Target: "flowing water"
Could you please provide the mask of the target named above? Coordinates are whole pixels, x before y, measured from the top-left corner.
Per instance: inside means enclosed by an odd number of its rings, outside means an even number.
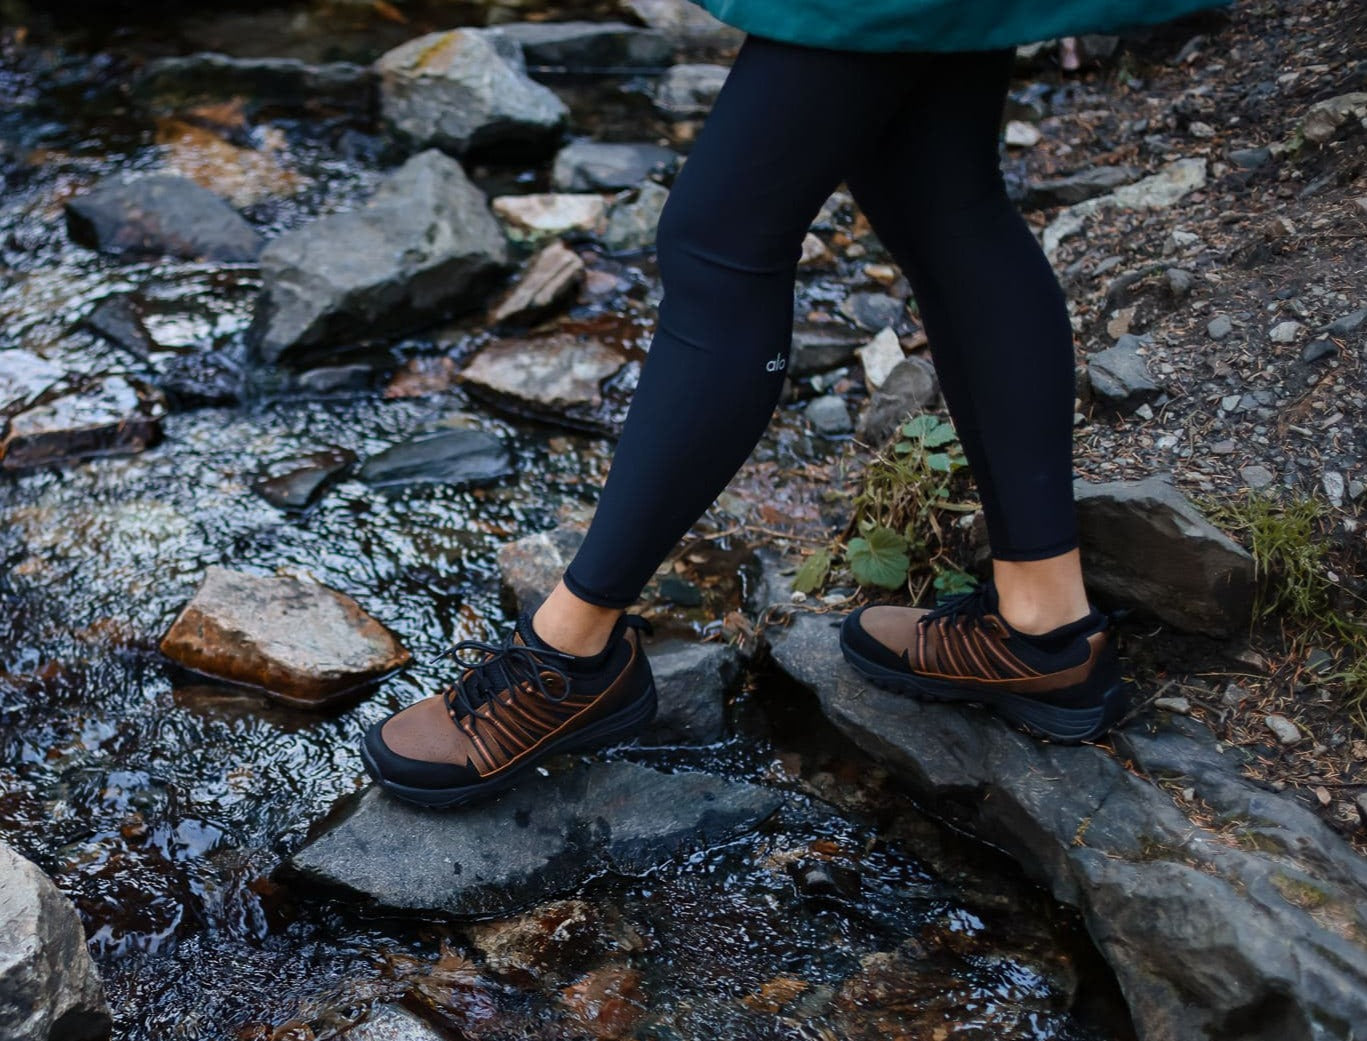
[[[508,621],[494,557],[500,544],[591,506],[606,469],[608,441],[502,417],[453,389],[419,398],[385,398],[385,378],[411,356],[468,353],[485,335],[474,321],[350,357],[372,365],[373,379],[333,394],[304,393],[287,375],[253,364],[245,344],[258,282],[255,269],[170,262],[125,264],[71,245],[62,230],[61,202],[111,173],[152,169],[165,161],[165,133],[118,88],[142,56],[198,48],[365,60],[423,27],[485,21],[491,4],[406,5],[408,25],[386,4],[333,4],[215,12],[208,5],[112,5],[103,21],[10,6],[1,59],[0,347],[33,350],[78,373],[143,372],[146,365],[79,325],[93,303],[113,293],[138,293],[162,355],[202,359],[216,379],[240,386],[239,402],[173,409],[160,443],[142,453],[0,477],[0,836],[40,864],[79,907],[116,1016],[116,1035],[125,1039],[332,1037],[376,1003],[406,1002],[453,1037],[856,1038],[1123,1039],[1129,1035],[1113,986],[1073,920],[993,854],[922,818],[888,778],[825,728],[813,701],[764,674],[729,707],[729,737],[708,749],[615,752],[670,769],[701,769],[791,790],[793,807],[753,836],[638,879],[597,878],[580,896],[633,944],[604,963],[634,972],[631,1025],[617,1032],[568,1017],[563,987],[599,962],[567,963],[529,981],[483,971],[475,935],[464,923],[378,916],[279,874],[279,865],[338,800],[365,787],[356,742],[368,725],[441,684],[441,667],[420,665],[390,678],[374,696],[329,714],[308,714],[176,673],[155,645],[208,566],[305,573],[350,595],[397,632],[421,662],[455,639],[489,637]],[[252,481],[273,462],[333,446],[367,456],[459,413],[514,446],[519,477],[475,492],[430,485],[386,493],[347,479],[304,516],[286,516],[252,493]],[[375,128],[344,118],[313,119],[287,113],[236,124],[236,147],[273,150],[275,187],[242,208],[268,235],[363,199],[385,160]],[[640,79],[562,82],[580,125],[617,139],[653,136]],[[760,453],[801,463],[832,452],[781,415]],[[649,328],[640,316],[584,313],[637,355]],[[544,165],[475,168],[486,189],[544,183]],[[648,256],[612,260],[638,303],[657,292]],[[607,15],[591,3],[569,13]]]

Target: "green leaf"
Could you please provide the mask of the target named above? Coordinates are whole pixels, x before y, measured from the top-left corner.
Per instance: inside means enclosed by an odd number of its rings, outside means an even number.
[[[923,443],[926,447],[937,447],[948,444],[956,440],[957,435],[951,423],[940,422],[936,427],[925,434],[922,439]]]
[[[933,470],[948,473],[952,470],[951,457],[946,453],[939,452],[935,453],[929,453],[925,458],[926,463],[929,468]]]
[[[851,570],[859,585],[874,585],[894,590],[904,584],[910,564],[907,541],[896,532],[880,525],[867,531],[867,537],[851,539],[847,546],[847,559]]]
[[[813,593],[822,586],[826,579],[832,562],[830,552],[824,548],[813,553],[803,562],[793,581],[793,589],[804,594]]]
[[[937,417],[928,413],[924,413],[915,417],[901,427],[902,436],[916,438],[923,438],[942,422]]]
[[[977,586],[977,581],[973,576],[953,568],[947,568],[938,572],[933,581],[933,588],[943,596],[951,596],[969,592]]]

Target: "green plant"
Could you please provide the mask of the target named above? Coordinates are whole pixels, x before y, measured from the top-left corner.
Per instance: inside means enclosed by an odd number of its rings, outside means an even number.
[[[966,459],[951,422],[929,413],[911,418],[898,429],[895,441],[868,460],[853,499],[851,521],[838,540],[809,556],[795,578],[794,589],[808,593],[821,589],[835,565],[843,560],[858,585],[897,589],[919,574],[944,596],[971,590],[976,581],[951,560],[946,537],[950,529],[943,516],[975,511],[977,504],[963,499],[967,486]]]
[[[1340,606],[1348,599],[1364,603],[1343,585],[1331,562],[1331,543],[1325,536],[1333,521],[1333,509],[1326,502],[1310,497],[1285,499],[1249,491],[1236,498],[1209,500],[1200,505],[1211,521],[1240,540],[1253,557],[1256,582],[1255,619],[1277,618],[1297,646],[1341,643],[1344,667],[1325,679],[1343,686],[1348,707],[1361,727],[1367,728],[1367,625],[1358,613]]]

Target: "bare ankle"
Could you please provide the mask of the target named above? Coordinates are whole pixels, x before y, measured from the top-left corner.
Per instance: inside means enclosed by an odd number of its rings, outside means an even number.
[[[560,582],[533,615],[532,623],[537,636],[553,648],[578,657],[586,657],[598,654],[604,649],[618,618],[622,613],[620,609],[602,607],[580,600]]]
[[[1056,557],[1035,561],[993,561],[993,571],[1000,615],[1017,631],[1030,635],[1040,635],[1086,617],[1091,609],[1083,584],[1080,560],[1077,550]]]

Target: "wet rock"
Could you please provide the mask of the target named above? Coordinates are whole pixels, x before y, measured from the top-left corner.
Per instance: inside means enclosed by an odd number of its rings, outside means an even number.
[[[439,429],[419,433],[367,459],[358,471],[358,476],[372,486],[389,488],[427,483],[438,483],[460,488],[477,487],[493,483],[514,473],[512,460],[507,448],[499,438],[485,431],[470,429]]]
[[[729,67],[722,65],[697,63],[673,65],[660,78],[655,89],[655,105],[667,116],[677,119],[705,116],[711,109],[729,72]]]
[[[1352,92],[1314,103],[1307,112],[1302,127],[1302,132],[1306,140],[1316,144],[1325,144],[1337,136],[1339,129],[1352,121],[1356,121],[1367,130],[1367,92]]]
[[[647,181],[637,189],[617,199],[608,211],[606,225],[602,237],[605,247],[614,252],[644,249],[654,245],[658,223],[669,194],[666,187]]]
[[[800,326],[794,329],[788,370],[794,378],[827,371],[849,363],[855,359],[857,350],[865,341],[863,337],[839,323],[824,323],[810,326]]]
[[[933,403],[939,393],[938,379],[933,364],[924,358],[914,356],[905,358],[895,364],[879,388],[871,396],[859,419],[856,435],[862,443],[872,446],[880,445],[889,439],[900,424],[910,416],[923,412]]]
[[[640,986],[642,972],[631,967],[610,965],[595,969],[562,991],[560,999],[570,1021],[599,1041],[617,1041],[631,1037],[633,1028],[646,1010],[646,1002]]]
[[[1080,480],[1075,483],[1084,567],[1089,586],[1108,600],[1138,608],[1180,629],[1224,638],[1246,629],[1251,614],[1254,588],[1254,570],[1251,555],[1210,524],[1168,480],[1153,477],[1138,481],[1093,484]]]
[[[865,383],[872,391],[881,387],[892,371],[905,357],[895,330],[891,328],[884,328],[880,333],[856,352],[863,368]]]
[[[720,740],[724,732],[726,698],[734,691],[741,674],[741,660],[733,647],[722,643],[697,643],[671,640],[647,645],[646,650],[656,682],[659,705],[657,717],[642,739],[650,743],[686,745],[711,743]]]
[[[372,1007],[364,1021],[341,1035],[342,1041],[442,1041],[444,1036],[416,1015],[397,1005],[382,1005]]]
[[[582,543],[585,533],[583,528],[563,525],[546,531],[526,536],[503,545],[498,552],[498,565],[503,588],[511,596],[518,611],[531,610],[538,606],[555,586]]]
[[[566,899],[545,904],[515,918],[475,925],[471,930],[471,941],[483,955],[488,969],[520,986],[529,987],[549,974],[580,967],[610,946],[605,940],[599,914],[594,905],[579,899]]]
[[[640,765],[619,761],[577,763],[528,777],[507,793],[454,814],[435,814],[401,803],[374,786],[360,797],[349,814],[295,854],[290,866],[307,879],[352,890],[379,907],[479,916],[502,914],[573,891],[604,869],[632,876],[644,874],[683,853],[727,841],[754,828],[780,808],[784,797],[768,789],[699,773],[665,774]]]
[[[891,327],[899,333],[908,331],[911,326],[904,302],[884,293],[864,291],[858,291],[848,295],[840,304],[840,311],[862,329],[872,333]]]
[[[223,53],[201,53],[155,59],[145,65],[134,82],[134,98],[155,107],[178,110],[197,102],[248,99],[253,106],[312,110],[337,109],[364,119],[375,109],[375,74],[368,67],[342,62],[313,65],[291,58],[265,57],[235,57]]]
[[[570,21],[566,22],[529,22],[500,24],[499,31],[519,42],[526,62],[534,66],[550,66],[575,70],[631,68],[653,68],[668,65],[673,60],[674,43],[662,33],[617,22]]]
[[[0,441],[0,467],[9,470],[66,462],[87,457],[130,454],[145,450],[159,439],[166,405],[159,393],[136,385],[120,375],[103,376],[71,392],[58,395],[11,416]],[[0,352],[7,355],[20,352]]]
[[[154,356],[154,374],[149,378],[164,394],[170,409],[181,410],[207,406],[233,404],[241,399],[244,382],[243,372],[236,363],[217,351],[191,350]]]
[[[610,143],[581,140],[564,147],[557,155],[552,170],[552,183],[559,191],[574,192],[627,189],[635,187],[653,176],[667,177],[672,175],[678,164],[679,155],[668,148],[648,143]]]
[[[596,233],[601,230],[606,217],[607,206],[603,196],[596,194],[533,193],[528,195],[500,196],[492,201],[492,210],[505,225],[508,236],[516,241],[535,243],[564,234],[575,232]]]
[[[36,354],[18,349],[0,350],[0,414],[15,412],[34,402],[41,396],[61,386],[67,378],[63,367]]]
[[[1155,382],[1139,349],[1144,340],[1129,333],[1121,336],[1117,345],[1088,356],[1087,363],[1088,379],[1095,398],[1114,408],[1130,411],[1142,404],[1156,400],[1163,392],[1162,387]]]
[[[103,252],[130,257],[165,255],[230,263],[250,263],[258,258],[264,243],[263,237],[224,200],[185,177],[154,174],[127,181],[103,181],[91,192],[68,201],[65,208],[68,233],[75,243]]]
[[[85,318],[83,324],[139,359],[144,361],[157,346],[144,325],[141,310],[132,294],[121,293],[107,296],[98,301]]]
[[[370,616],[352,598],[320,584],[287,576],[260,577],[211,565],[191,600],[181,611],[159,643],[162,653],[182,666],[213,677],[261,689],[277,699],[303,707],[321,707],[405,665],[411,657],[392,632]]]
[[[483,193],[469,181],[458,162],[435,150],[413,157],[385,180],[364,209],[325,217],[277,237],[261,255],[263,290],[253,334],[260,352],[267,361],[293,360],[340,343],[397,334],[476,304],[507,265],[507,247],[501,228],[489,211]]]
[[[380,79],[380,106],[384,119],[394,133],[414,148],[436,147],[459,155],[496,146],[522,153],[548,151],[556,144],[567,120],[568,109],[553,91],[527,77],[522,51],[516,40],[498,29],[463,29],[425,35],[407,42],[383,55],[374,65]]]
[[[260,149],[241,147],[227,140],[219,132],[182,120],[166,118],[157,121],[156,143],[162,156],[162,170],[188,179],[237,207],[246,207],[294,195],[306,182],[302,176],[281,164],[274,153],[284,144],[284,138],[275,131],[266,138],[266,146]]]
[[[816,433],[830,437],[848,434],[853,430],[853,423],[843,399],[837,395],[829,394],[810,401],[803,412]]]
[[[620,369],[626,360],[619,352],[595,340],[568,333],[557,333],[540,338],[501,340],[480,350],[461,374],[466,385],[511,411],[556,421],[569,421],[573,424],[592,424],[602,403],[602,383]]]
[[[343,448],[329,448],[299,458],[281,461],[271,467],[272,474],[253,483],[253,490],[273,506],[288,511],[304,511],[317,502],[328,489],[350,473],[357,460],[355,453]]]
[[[834,622],[817,615],[797,614],[789,627],[769,629],[775,666],[813,691],[834,726],[899,775],[922,805],[937,807],[953,824],[1005,851],[1059,900],[1077,907],[1097,947],[1115,972],[1140,1037],[1243,1041],[1252,1022],[1274,1022],[1277,1035],[1346,1038],[1345,1026],[1367,1017],[1367,948],[1362,937],[1367,865],[1308,811],[1245,780],[1240,759],[1195,722],[1174,716],[1150,731],[1133,725],[1116,734],[1117,757],[1098,747],[1060,747],[1028,738],[986,713],[962,706],[915,702],[866,684],[842,661]],[[1151,776],[1177,780],[1217,809],[1220,833],[1209,832],[1182,814],[1165,791],[1125,768],[1125,760]]]
[[[1107,166],[1087,169],[1063,177],[1046,180],[1030,185],[1026,192],[1023,204],[1026,208],[1035,209],[1064,205],[1073,205],[1110,192],[1123,185],[1131,183],[1139,177],[1140,171],[1136,168],[1124,166]]]
[[[38,867],[0,841],[0,1037],[11,1041],[99,1041],[110,1036],[112,1021],[100,978],[87,950],[86,937],[75,908]]]
[[[327,395],[363,389],[369,386],[374,375],[371,367],[363,362],[333,366],[322,366],[309,369],[297,375],[296,382],[300,388],[314,394]]]
[[[580,256],[557,240],[542,248],[530,261],[520,280],[490,312],[490,321],[495,324],[532,325],[560,309],[578,290],[585,278],[585,265]]]
[[[443,394],[449,391],[455,384],[458,372],[455,360],[447,355],[423,356],[411,358],[399,369],[386,385],[383,396],[387,399],[404,398]]]

